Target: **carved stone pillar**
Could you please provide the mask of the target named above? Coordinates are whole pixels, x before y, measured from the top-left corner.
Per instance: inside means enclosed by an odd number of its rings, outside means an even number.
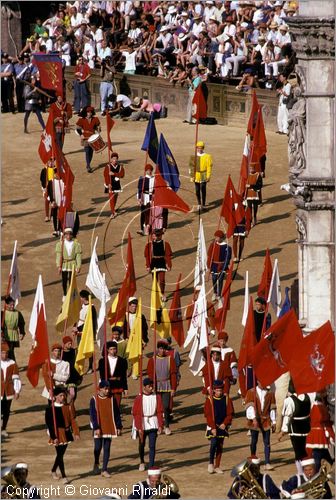
[[[335,36],[335,5],[333,0],[300,0],[299,16],[287,19],[298,60],[296,68],[300,88],[295,90],[297,101],[289,113],[289,139],[288,143],[290,188],[297,208],[298,250],[299,294],[299,319],[306,332],[316,328],[329,319],[335,328],[335,179],[334,150],[335,88],[334,82]]]

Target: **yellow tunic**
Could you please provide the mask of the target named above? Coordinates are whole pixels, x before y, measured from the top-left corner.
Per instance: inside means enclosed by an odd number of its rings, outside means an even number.
[[[194,166],[195,157],[193,156],[190,157],[189,168],[189,174],[192,181],[198,183],[205,182],[209,182],[211,176],[212,170],[212,155],[206,153],[196,156],[196,169]]]

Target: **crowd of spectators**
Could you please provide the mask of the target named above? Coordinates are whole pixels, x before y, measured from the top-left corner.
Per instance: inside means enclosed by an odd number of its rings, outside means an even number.
[[[285,18],[297,15],[298,6],[297,1],[274,0],[234,1],[217,1],[207,0],[190,2],[126,1],[107,1],[103,2],[79,1],[57,5],[47,20],[37,19],[33,31],[21,53],[44,51],[48,53],[59,53],[66,65],[75,65],[79,56],[83,56],[91,69],[99,67],[106,57],[111,57],[116,70],[129,74],[142,73],[168,78],[173,84],[183,85],[193,64],[205,68],[209,77],[215,81],[221,81],[251,73],[257,82],[274,80],[286,65],[290,65],[292,56],[291,37]]]

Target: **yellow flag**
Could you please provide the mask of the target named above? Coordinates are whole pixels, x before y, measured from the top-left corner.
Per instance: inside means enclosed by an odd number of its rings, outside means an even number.
[[[138,303],[135,320],[133,325],[127,345],[126,349],[126,353],[128,353],[129,360],[137,360],[142,354],[142,313],[141,298],[139,298]]]
[[[71,282],[66,295],[62,308],[61,312],[58,317],[56,323],[56,330],[63,333],[65,324],[67,321],[67,326],[71,326],[78,321],[81,305],[77,286],[75,270],[73,266],[72,271]]]
[[[112,326],[123,326],[124,322],[123,319],[116,322],[115,321],[115,317],[116,315],[119,298],[119,292],[118,292],[114,300],[112,301],[111,308],[108,314],[108,318]]]
[[[152,282],[151,299],[150,321],[150,325],[153,329],[156,322],[156,330],[161,338],[168,338],[171,334],[171,325],[168,310],[163,306],[161,289],[158,284],[156,274],[156,270],[154,270],[153,278]]]
[[[83,376],[84,370],[84,365],[85,359],[89,358],[93,355],[94,349],[94,337],[92,315],[92,309],[91,296],[89,296],[89,305],[84,324],[82,334],[81,340],[79,345],[75,362],[75,367],[79,374]]]

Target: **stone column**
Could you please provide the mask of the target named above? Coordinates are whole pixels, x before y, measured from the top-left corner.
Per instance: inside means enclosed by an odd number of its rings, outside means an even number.
[[[296,66],[299,88],[294,91],[297,101],[289,112],[289,139],[288,143],[290,188],[297,210],[296,220],[298,233],[299,316],[299,321],[307,333],[320,326],[329,319],[335,328],[335,166],[334,162],[335,76],[334,72],[335,64],[335,4],[333,0],[300,0],[300,8],[298,17],[287,18],[292,38],[293,47],[297,54],[298,62]]]

